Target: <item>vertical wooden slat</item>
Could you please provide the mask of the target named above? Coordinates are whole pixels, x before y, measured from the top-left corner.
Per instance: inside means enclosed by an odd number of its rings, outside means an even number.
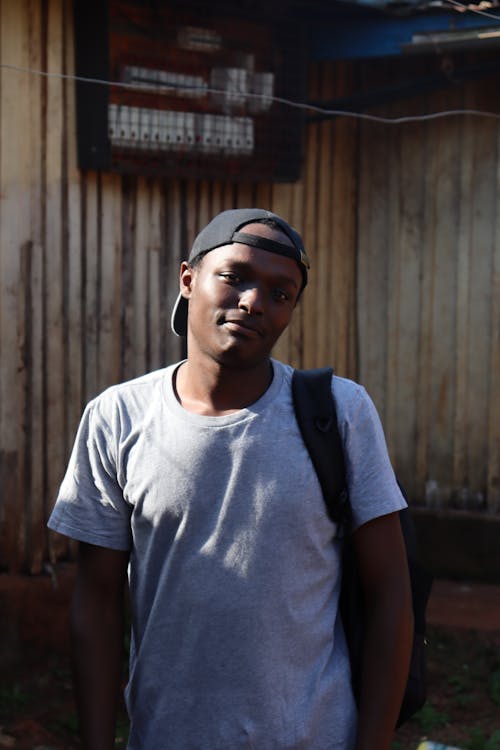
[[[422,135],[422,126],[418,124],[407,124],[400,132],[393,133],[394,145],[392,152],[392,160],[389,166],[391,188],[389,214],[391,233],[388,279],[388,340],[387,349],[388,355],[386,388],[388,393],[385,425],[389,451],[407,491],[412,500],[421,490],[414,474],[416,433],[415,399],[419,369],[414,365],[418,360],[418,322],[420,302],[419,278],[422,241],[418,217],[422,215],[423,185],[422,175],[426,157],[425,140]],[[406,418],[401,419],[402,412]]]
[[[490,304],[492,327],[491,325],[489,369],[490,387],[489,401],[488,442],[487,491],[487,506],[490,511],[496,513],[500,512],[500,357],[500,212],[497,208],[500,204],[500,128],[498,126],[496,140],[496,183],[493,190],[496,207],[497,205],[495,228],[493,239],[492,258],[491,300]]]
[[[99,255],[99,230],[98,226],[99,208],[99,188],[98,177],[95,172],[88,172],[83,175],[84,187],[83,199],[84,203],[84,281],[83,288],[85,324],[83,339],[84,382],[84,401],[87,402],[98,394],[99,388],[98,363],[98,330],[99,308],[98,283]]]
[[[495,163],[497,123],[484,119],[476,124],[473,157],[473,181],[470,199],[473,227],[473,242],[472,249],[474,261],[471,265],[469,277],[469,296],[470,348],[468,382],[469,415],[473,416],[468,425],[468,475],[469,485],[474,488],[486,488],[487,470],[484,459],[488,452],[488,431],[484,428],[487,423],[491,393],[488,369],[485,365],[489,360],[492,343],[491,301],[492,259],[494,236],[494,224],[492,220],[499,205],[495,201],[497,171]]]
[[[68,442],[65,450],[69,453],[81,414],[84,398],[82,339],[86,332],[82,324],[84,283],[83,265],[84,259],[82,243],[82,201],[79,171],[77,167],[76,154],[76,114],[73,88],[66,83],[67,90],[66,99],[67,145],[67,202],[69,235],[68,240],[68,328],[67,344],[68,380],[67,432]],[[74,73],[74,52],[73,17],[68,4],[66,11],[66,68],[69,74]]]
[[[335,146],[335,122],[326,120],[316,127],[318,142],[317,180],[314,192],[317,211],[316,222],[314,280],[314,292],[316,312],[315,328],[317,332],[314,364],[318,366],[331,364],[336,365],[330,358],[332,353],[329,349],[329,331],[336,326],[337,319],[336,312],[337,303],[332,294],[333,279],[330,274],[330,258],[334,252],[332,239],[334,230],[332,222],[333,215],[332,194],[332,169]],[[322,67],[323,74],[320,86],[320,97],[328,102],[333,96],[332,66],[324,63]],[[341,336],[340,331],[335,332]]]
[[[161,350],[160,339],[162,335],[161,324],[161,303],[160,292],[162,268],[160,263],[162,246],[162,220],[163,214],[161,197],[161,187],[159,181],[155,179],[150,187],[150,208],[149,215],[150,235],[148,247],[148,369],[156,370],[164,364],[161,360]]]
[[[434,263],[433,270],[435,299],[433,305],[431,369],[432,381],[430,396],[431,401],[432,417],[429,427],[432,431],[432,451],[429,455],[429,477],[438,482],[443,503],[448,503],[450,495],[450,477],[452,472],[451,445],[452,426],[451,419],[452,407],[455,401],[454,382],[449,364],[453,359],[455,343],[454,338],[454,310],[456,290],[455,279],[455,258],[458,194],[458,164],[457,155],[460,151],[460,133],[457,121],[441,120],[432,131],[436,142],[434,197]],[[453,98],[449,102],[440,98],[441,106],[453,106]]]
[[[211,188],[212,186],[208,180],[202,180],[199,184],[199,208],[198,212],[200,229],[204,227],[212,218],[210,207]]]
[[[253,185],[250,183],[242,183],[237,186],[237,206],[243,208],[253,207]]]
[[[2,508],[0,512],[0,526],[4,540],[0,556],[14,568],[20,568],[24,549],[23,523],[24,517],[24,488],[20,477],[24,467],[24,441],[22,435],[24,403],[24,369],[19,344],[24,345],[24,331],[17,328],[24,325],[24,316],[19,314],[19,289],[21,285],[21,253],[27,239],[24,225],[28,207],[26,203],[28,183],[27,162],[29,154],[24,142],[24,134],[18,124],[19,120],[27,117],[26,104],[28,79],[24,74],[4,68],[0,72],[0,90],[2,98],[0,113],[0,173],[2,188],[2,199],[0,203],[0,282],[2,286],[0,297],[0,480],[2,484]],[[8,64],[25,64],[22,51],[24,5],[3,3],[0,7],[0,52],[2,61]]]
[[[387,165],[388,201],[385,214],[388,241],[385,249],[387,282],[385,304],[386,310],[385,333],[386,339],[385,390],[389,396],[385,398],[384,423],[389,454],[393,460],[398,438],[398,417],[397,413],[399,374],[401,308],[401,261],[402,249],[400,245],[400,183],[401,179],[400,168],[402,172],[406,170],[406,165],[402,166],[399,157],[402,150],[401,145],[404,135],[400,129],[391,128],[391,145]],[[394,116],[394,108],[388,108],[385,113]]]
[[[457,246],[457,291],[456,324],[455,329],[456,351],[454,364],[456,391],[454,415],[453,486],[459,488],[466,487],[468,480],[467,453],[468,443],[467,436],[470,402],[467,396],[469,388],[467,363],[470,344],[469,337],[470,330],[469,317],[470,313],[469,294],[472,235],[472,220],[470,203],[472,186],[474,133],[476,123],[470,118],[462,118],[462,149],[460,187],[459,226]]]
[[[40,130],[29,126],[40,121],[40,80],[21,71],[5,69],[1,71],[0,172],[2,199],[0,203],[0,441],[1,506],[0,511],[1,541],[1,562],[16,570],[30,565],[29,555],[32,551],[37,559],[43,553],[44,535],[39,534],[39,521],[44,511],[42,411],[43,407],[43,386],[42,325],[43,321],[40,192]],[[1,58],[4,64],[40,68],[40,10],[27,2],[1,4],[0,8]]]
[[[211,190],[210,213],[210,219],[216,215],[222,211],[222,184],[220,180],[216,180],[213,184]]]
[[[47,488],[48,498],[54,498],[64,472],[65,454],[65,438],[64,434],[66,399],[66,380],[64,350],[65,331],[64,296],[66,261],[64,254],[62,230],[62,181],[63,177],[62,150],[64,123],[64,113],[61,106],[63,84],[61,79],[53,77],[47,79],[46,187],[45,260],[46,328],[46,362]],[[63,50],[62,3],[55,0],[49,4],[47,38],[47,71],[60,73],[64,67]],[[52,536],[51,554],[57,557],[66,547],[66,541],[58,536]]]
[[[186,245],[183,249],[186,257],[188,256],[195,238],[200,230],[198,212],[198,194],[196,181],[192,179],[185,182],[185,203],[184,208],[186,220]]]
[[[47,497],[45,489],[46,466],[44,460],[44,357],[43,251],[42,234],[42,142],[40,125],[42,110],[42,79],[37,76],[30,76],[30,142],[31,159],[30,210],[30,232],[32,243],[31,274],[30,345],[30,374],[29,445],[29,454],[26,458],[29,485],[26,490],[30,509],[29,526],[26,531],[31,559],[26,559],[26,566],[33,574],[40,571],[47,554],[47,539],[46,518],[51,506],[51,498]],[[36,0],[31,0],[28,10],[29,16],[29,43],[30,67],[35,70],[42,69],[42,17],[40,3]]]
[[[357,158],[358,122],[350,118],[337,118],[334,120],[332,161],[330,166],[331,174],[330,204],[331,222],[331,234],[325,247],[328,258],[326,271],[329,281],[330,296],[327,300],[333,316],[333,323],[327,326],[325,333],[327,351],[338,374],[356,378],[357,356],[355,337],[357,335],[356,284],[355,274],[356,270]],[[345,65],[338,65],[334,92],[335,96],[349,95],[353,86]]]
[[[303,300],[303,294],[295,311],[291,326],[289,338],[290,354],[290,363],[296,367],[304,367],[303,338],[304,327]],[[309,248],[304,233],[304,218],[303,214],[304,196],[304,182],[302,178],[299,182],[295,183],[291,186],[290,203],[290,223],[298,230],[301,235],[305,244],[306,253],[309,253]],[[308,285],[304,294],[311,294],[311,285]]]
[[[388,129],[373,123],[363,123],[360,130],[360,170],[357,255],[358,271],[357,313],[359,329],[359,379],[368,389],[383,418],[385,409],[386,345],[385,326],[386,322],[387,276],[386,265],[387,261],[388,231],[386,217],[388,201],[388,185],[386,165],[389,157],[390,137]]]
[[[123,235],[121,261],[121,355],[122,364],[121,378],[126,380],[134,377],[136,370],[134,351],[134,296],[135,282],[134,278],[137,210],[137,180],[133,178],[124,178],[122,182],[122,229]]]
[[[164,302],[163,309],[164,326],[161,339],[163,348],[162,359],[166,364],[174,363],[183,353],[184,341],[172,333],[170,324],[171,314],[179,289],[179,273],[180,261],[186,258],[189,253],[189,249],[183,239],[183,229],[181,225],[181,218],[183,214],[183,202],[182,187],[178,181],[173,181],[166,192],[165,213],[165,239],[164,244],[165,250],[162,260],[163,272],[161,276],[160,296]]]
[[[137,183],[136,226],[133,266],[133,335],[130,343],[134,351],[134,368],[131,374],[134,377],[145,372],[146,368],[147,322],[147,287],[148,277],[147,270],[148,224],[149,204],[146,180],[139,178]]]
[[[318,124],[309,124],[306,137],[306,158],[304,168],[304,197],[303,238],[306,245],[311,263],[312,279],[312,284],[302,301],[302,309],[305,334],[303,344],[304,367],[314,367],[317,363],[318,322],[316,299],[318,279],[317,273],[318,261],[317,236],[318,224],[317,201],[317,184],[318,162],[321,158]],[[310,97],[314,99],[319,97],[321,68],[317,65],[311,70],[309,87]]]
[[[100,265],[98,271],[100,279],[98,287],[100,298],[97,325],[99,329],[97,360],[97,389],[100,391],[119,381],[121,376],[120,363],[120,340],[121,286],[120,280],[121,268],[121,185],[119,176],[102,174],[101,178],[100,233]]]
[[[433,239],[434,235],[434,214],[432,201],[435,189],[435,173],[433,169],[433,161],[430,161],[428,170],[424,178],[424,189],[423,230],[421,254],[422,277],[420,287],[419,340],[418,344],[419,358],[418,362],[419,370],[416,398],[416,413],[417,417],[416,430],[417,437],[416,452],[416,475],[425,495],[425,487],[430,480],[428,460],[431,449],[431,427],[432,409],[430,395],[432,375],[431,371],[433,307],[435,299],[434,288],[433,262],[435,247]],[[431,125],[424,127],[426,137],[433,142]],[[438,501],[434,498],[433,503]]]
[[[65,454],[66,461],[70,454],[84,403],[84,373],[83,348],[84,328],[82,324],[84,312],[83,285],[84,275],[83,271],[82,210],[81,182],[76,159],[76,119],[74,89],[72,82],[66,79],[63,83],[64,96],[63,101],[66,125],[64,143],[65,152],[64,159],[66,173],[63,183],[65,194],[64,240],[67,250],[67,294],[65,340],[65,349],[66,391],[67,397],[65,435],[66,435]],[[74,29],[72,5],[66,2],[63,6],[64,40],[64,73],[74,74]],[[74,556],[77,548],[77,542],[70,540],[68,544],[68,552]],[[48,516],[54,498],[47,498],[48,504],[46,515]]]

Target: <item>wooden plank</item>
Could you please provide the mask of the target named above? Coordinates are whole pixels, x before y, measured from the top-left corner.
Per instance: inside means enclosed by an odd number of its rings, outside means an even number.
[[[329,239],[329,249],[327,272],[330,284],[330,304],[333,308],[333,323],[328,326],[326,332],[329,357],[339,375],[355,378],[357,374],[356,370],[357,351],[356,338],[357,334],[356,281],[356,252],[357,176],[356,172],[359,123],[348,118],[336,118],[334,121],[332,162],[331,167],[331,235]],[[337,69],[334,96],[343,96],[351,93],[352,85],[345,65],[339,65]]]
[[[65,452],[69,456],[84,404],[83,377],[82,338],[85,334],[82,318],[83,306],[83,285],[84,281],[83,266],[84,261],[82,235],[82,199],[79,172],[76,159],[77,148],[76,139],[76,119],[74,89],[72,84],[65,82],[65,115],[67,127],[66,172],[68,228],[68,321],[67,353],[68,395],[66,434],[68,439]],[[70,74],[74,73],[73,15],[68,3],[65,7],[65,70]]]
[[[19,521],[19,544],[18,553],[24,570],[30,570],[32,554],[39,557],[40,565],[34,565],[36,571],[41,568],[41,558],[45,551],[45,533],[38,538],[31,532],[38,508],[43,510],[44,493],[41,484],[35,487],[42,492],[33,493],[33,477],[37,478],[37,467],[33,467],[33,454],[39,446],[33,440],[41,431],[41,423],[37,424],[38,434],[33,424],[33,409],[38,409],[38,405],[34,405],[32,382],[33,363],[42,361],[33,359],[33,343],[41,341],[37,337],[39,321],[33,317],[33,300],[35,273],[40,280],[40,235],[36,236],[37,244],[33,240],[31,221],[30,226],[24,230],[26,237],[20,248],[22,269],[19,292],[18,344],[22,365],[18,372],[19,404],[20,408],[18,428],[20,432],[18,444],[20,448],[18,467],[19,477],[18,485],[20,494],[18,503]],[[17,155],[17,179],[23,194],[16,210],[24,222],[32,215],[35,200],[39,199],[39,183],[35,186],[36,178],[40,179],[40,131],[38,127],[40,110],[35,108],[39,102],[40,83],[32,76],[21,74],[23,79],[16,93],[18,104],[17,110],[14,114],[14,128],[21,122],[29,123],[25,136],[24,148]],[[21,28],[11,30],[19,48],[18,65],[29,68],[35,52],[32,48],[33,27],[39,14],[35,11],[31,17],[30,3],[19,4],[22,15]],[[9,149],[13,142],[8,138]],[[39,218],[39,201],[36,206]],[[38,373],[35,377],[40,385]],[[24,319],[21,326],[21,314]]]
[[[303,350],[304,328],[304,305],[303,300],[304,296],[311,293],[312,280],[301,297],[296,308],[291,325],[289,338],[290,348],[290,363],[296,367],[304,367],[304,354]],[[302,236],[306,251],[309,255],[309,249],[304,236],[304,181],[302,177],[300,180],[292,184],[290,198],[290,222]]]
[[[120,356],[121,344],[120,334],[121,298],[121,181],[119,176],[103,173],[100,178],[101,184],[100,211],[101,216],[99,245],[101,249],[98,273],[100,277],[98,288],[100,297],[96,324],[98,328],[97,383],[98,390],[102,391],[110,385],[119,382],[121,378]]]
[[[333,298],[337,300],[336,311],[336,325],[330,328],[329,348],[339,375],[355,378],[357,374],[357,319],[356,288],[356,181],[353,168],[355,162],[356,138],[347,121],[337,125],[339,147],[336,151],[334,169],[333,202],[333,224],[335,229],[333,234],[334,252],[329,272],[333,283]]]
[[[39,300],[35,286],[40,280],[40,235],[34,237],[32,218],[36,215],[35,225],[40,230],[40,124],[39,120],[40,80],[21,71],[3,69],[0,73],[1,110],[0,115],[0,163],[2,191],[0,223],[0,454],[3,502],[0,511],[2,562],[10,564],[11,570],[29,569],[32,546],[31,528],[33,507],[44,508],[43,480],[36,485],[38,475],[33,454],[40,444],[35,441],[41,430],[41,419],[32,430],[33,414],[40,414],[39,407],[43,404],[42,379],[43,357],[33,358],[33,346],[40,342],[39,331],[43,310],[33,308]],[[38,62],[39,50],[33,40],[40,14],[25,1],[18,3],[3,3],[0,8],[0,48],[2,63],[28,68],[32,61]],[[41,388],[34,399],[33,383]],[[43,449],[35,458],[42,465]],[[38,493],[33,493],[33,480]]]
[[[144,373],[147,369],[147,289],[148,277],[147,268],[148,242],[149,194],[147,181],[139,176],[137,183],[136,214],[136,225],[134,249],[133,294],[133,336],[131,344],[134,350],[134,366],[133,377]]]
[[[215,180],[213,184],[211,189],[210,216],[213,217],[222,211],[222,182],[219,180]]]
[[[398,163],[399,178],[394,181],[391,201],[397,213],[393,218],[392,256],[398,261],[390,265],[389,278],[390,300],[387,381],[387,410],[386,433],[391,456],[401,479],[412,501],[422,495],[423,487],[418,482],[415,474],[416,450],[416,399],[419,369],[418,365],[419,313],[421,303],[419,280],[421,272],[421,253],[422,243],[421,220],[423,213],[423,188],[426,160],[426,152],[422,125],[415,123],[404,127],[399,133],[400,138],[395,140],[394,153]]]
[[[428,168],[424,178],[423,235],[421,253],[421,300],[419,320],[419,358],[418,362],[419,372],[417,387],[416,414],[416,432],[417,436],[416,453],[416,473],[418,485],[425,485],[423,499],[426,505],[433,507],[440,504],[440,500],[435,492],[428,493],[426,488],[430,486],[429,482],[436,482],[435,478],[429,475],[429,453],[432,449],[431,442],[431,427],[432,411],[430,395],[431,389],[432,324],[435,299],[433,266],[436,248],[434,238],[434,210],[433,195],[435,190],[436,170],[436,159],[429,159]],[[433,130],[431,125],[425,125],[424,130],[424,137],[430,145],[433,141]]]
[[[471,118],[464,117],[461,123],[462,131],[459,224],[457,247],[457,260],[456,325],[455,337],[456,343],[456,354],[454,363],[456,387],[454,414],[453,485],[455,489],[466,488],[468,481],[467,453],[468,449],[468,426],[470,402],[467,396],[469,388],[469,374],[467,365],[470,345],[469,335],[470,331],[470,297],[469,293],[472,244],[472,214],[471,209],[473,165],[474,133],[477,123]],[[466,100],[466,106],[473,106],[473,102]]]
[[[150,207],[149,216],[150,236],[148,248],[148,260],[147,264],[148,276],[148,369],[153,370],[160,368],[164,364],[161,360],[161,354],[160,341],[163,334],[161,330],[161,309],[164,285],[169,282],[162,277],[161,260],[163,213],[161,187],[159,181],[155,179],[150,186],[150,194],[149,203]]]
[[[196,180],[192,179],[185,182],[185,203],[184,207],[185,211],[186,250],[188,255],[195,238],[200,230],[198,212],[198,204],[197,185]]]
[[[45,330],[46,344],[46,384],[47,498],[55,497],[65,469],[65,438],[64,434],[66,401],[65,342],[65,309],[66,261],[63,242],[61,187],[63,176],[63,144],[64,140],[63,81],[56,77],[49,77],[46,82],[47,98],[45,183],[46,187],[45,262],[46,324]],[[64,69],[63,47],[62,2],[55,0],[48,6],[47,45],[47,71],[59,73]],[[66,551],[67,541],[58,535],[50,535],[50,557],[57,557]]]
[[[360,161],[357,259],[358,271],[358,288],[357,315],[359,330],[359,379],[367,388],[383,419],[385,410],[386,346],[387,253],[388,239],[388,230],[386,214],[388,202],[388,186],[386,165],[388,161],[390,135],[388,129],[378,124],[364,122],[360,128]]]
[[[434,262],[431,271],[433,278],[433,312],[431,336],[430,368],[431,378],[430,398],[431,420],[429,424],[431,431],[431,450],[428,457],[429,478],[437,482],[442,504],[449,505],[451,493],[450,481],[453,469],[452,452],[454,389],[454,379],[450,364],[454,360],[455,303],[456,293],[455,270],[455,251],[457,240],[458,216],[457,212],[459,176],[460,126],[457,120],[443,119],[431,125],[431,132],[435,147],[433,158],[434,180],[432,184],[434,214],[432,218],[434,226]],[[443,95],[438,98],[440,108],[451,108],[456,104],[452,95]]]
[[[253,185],[250,183],[242,183],[237,186],[237,206],[241,208],[245,208],[254,207],[253,196]]]
[[[231,209],[237,207],[237,189],[234,183],[225,181],[222,186],[222,206],[221,210],[226,210]]]
[[[272,186],[268,183],[259,183],[256,188],[256,207],[261,208],[269,211],[272,204]]]
[[[26,457],[27,485],[26,491],[27,495],[26,501],[29,508],[29,527],[26,531],[29,542],[27,565],[33,575],[40,572],[47,555],[47,537],[46,520],[52,505],[52,498],[48,497],[45,488],[46,465],[44,459],[45,448],[44,429],[44,296],[43,279],[44,257],[43,251],[42,182],[42,150],[41,123],[43,100],[42,96],[43,82],[39,76],[30,76],[29,82],[30,124],[29,134],[30,152],[30,233],[32,245],[30,268],[30,342],[29,361],[30,365],[29,402],[29,453]],[[35,70],[42,69],[42,52],[41,37],[42,17],[40,5],[36,0],[30,0],[28,9],[29,27],[29,67]]]
[[[134,341],[134,295],[135,247],[136,241],[135,237],[137,216],[137,178],[125,177],[122,181],[122,193],[123,229],[121,265],[121,380],[127,380],[134,377],[136,371]]]
[[[198,207],[199,225],[200,229],[206,226],[213,217],[211,213],[210,203],[211,195],[211,183],[207,180],[203,180],[199,182],[199,209]]]
[[[99,264],[99,234],[98,227],[100,187],[97,172],[87,172],[82,176],[83,226],[84,269],[83,310],[84,326],[82,351],[84,370],[84,401],[87,402],[97,395],[99,391],[98,358],[98,331],[99,305],[98,286]]]
[[[16,117],[19,101],[17,96],[22,74],[6,69],[0,69],[0,174],[2,189],[2,199],[0,203],[0,474],[3,502],[0,508],[0,527],[3,539],[1,554],[3,563],[15,570],[20,569],[21,559],[19,544],[20,519],[18,507],[20,503],[20,463],[23,446],[19,444],[19,412],[22,407],[17,382],[17,370],[21,365],[18,349],[18,290],[21,272],[20,251],[23,242],[22,211],[17,201],[22,200],[22,186],[17,185],[17,160],[24,150],[21,129],[16,126]],[[0,49],[2,62],[15,64],[19,57],[18,42],[11,29],[21,30],[21,7],[3,3],[0,7]]]
[[[335,365],[334,352],[329,349],[329,332],[333,329],[338,333],[337,327],[338,299],[332,295],[331,257],[334,253],[332,240],[334,231],[333,222],[332,188],[333,156],[335,149],[335,126],[333,121],[327,120],[316,127],[318,148],[317,179],[315,190],[315,200],[317,209],[315,277],[314,290],[316,313],[316,341],[315,366]],[[325,62],[322,66],[322,73],[320,85],[320,97],[327,101],[334,97],[332,66]]]
[[[318,223],[317,202],[317,185],[318,163],[321,158],[318,128],[318,124],[309,124],[307,128],[306,143],[306,158],[304,170],[304,188],[303,240],[307,247],[311,264],[312,276],[311,285],[302,301],[302,309],[304,324],[303,359],[305,367],[315,367],[317,362],[317,343],[318,339],[317,324],[318,324],[316,298],[319,280],[317,275],[318,259],[317,236]],[[309,86],[309,97],[313,99],[319,97],[321,69],[319,65],[315,65],[311,71]]]
[[[500,359],[500,307],[500,212],[497,207],[492,252],[491,312],[491,337],[490,371],[489,378],[490,382],[488,434],[487,494],[487,506],[489,511],[500,514]],[[493,193],[496,207],[500,206],[500,127],[497,127],[496,150],[496,182]]]
[[[388,125],[391,139],[390,160],[387,165],[390,188],[388,211],[389,233],[389,244],[387,318],[387,346],[385,432],[390,454],[398,473],[412,501],[422,494],[423,488],[415,479],[416,418],[415,408],[419,368],[414,365],[418,360],[419,312],[421,303],[419,283],[420,273],[420,256],[422,244],[421,223],[423,212],[423,176],[426,170],[427,151],[422,123],[408,123],[403,126]],[[402,114],[419,114],[422,106],[421,100],[402,105],[398,103],[390,107],[388,114],[394,118]]]
[[[401,142],[403,135],[400,128],[392,128],[388,159],[384,166],[387,171],[388,199],[386,210],[387,232],[388,242],[383,251],[386,258],[386,268],[387,282],[385,302],[386,320],[386,356],[384,388],[385,392],[383,421],[389,454],[394,462],[398,433],[398,412],[400,405],[398,395],[398,388],[401,371],[399,365],[400,352],[401,294],[401,249],[399,243],[400,231],[400,184],[405,167],[401,162]],[[389,108],[387,114],[393,115],[393,108]]]
[[[472,227],[472,249],[474,261],[471,265],[469,277],[469,298],[470,302],[469,321],[470,328],[469,337],[468,378],[467,396],[469,417],[467,433],[468,449],[468,485],[473,494],[481,493],[484,497],[487,480],[488,431],[485,427],[489,421],[489,414],[492,407],[489,368],[494,341],[491,336],[494,325],[490,317],[492,310],[491,302],[492,284],[492,258],[494,250],[494,224],[492,220],[498,207],[496,191],[497,187],[497,166],[492,156],[495,152],[499,125],[492,120],[482,119],[476,122],[473,155],[473,177],[470,199]]]
[[[165,279],[166,287],[165,293],[162,288],[162,297],[164,304],[162,315],[163,320],[161,341],[162,347],[162,360],[169,364],[176,361],[185,354],[183,350],[185,345],[184,340],[176,336],[171,330],[170,323],[172,310],[178,295],[179,287],[179,271],[181,259],[187,258],[189,250],[183,240],[183,228],[181,224],[181,218],[183,214],[183,193],[181,185],[177,180],[169,184],[164,203],[165,219],[165,241],[161,244],[165,251],[162,255],[162,278]]]
[[[65,204],[64,240],[67,254],[67,271],[66,338],[65,342],[67,397],[65,435],[66,441],[65,450],[67,463],[72,448],[83,405],[84,372],[82,343],[83,283],[82,208],[80,174],[77,165],[76,120],[74,83],[66,79],[63,83],[63,102],[66,126],[63,145],[64,155],[65,177],[63,181]],[[63,3],[63,37],[64,73],[71,75],[75,73],[74,27],[73,6],[69,3]],[[68,540],[68,552],[74,559],[77,554],[78,544],[75,540]]]

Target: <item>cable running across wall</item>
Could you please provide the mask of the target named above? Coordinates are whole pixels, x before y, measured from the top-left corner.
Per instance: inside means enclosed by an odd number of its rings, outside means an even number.
[[[334,117],[344,117],[363,120],[385,124],[396,125],[414,122],[430,121],[445,117],[459,116],[466,115],[496,119],[500,120],[500,113],[466,108],[462,109],[444,110],[426,114],[397,117],[392,118],[349,111],[324,108],[319,106],[274,96],[269,96],[267,100],[294,108]],[[135,89],[134,84],[123,82],[77,76],[71,74],[55,73],[3,63],[0,63],[0,69],[15,71],[43,77],[60,79],[89,84],[110,86],[125,89]],[[203,93],[226,94],[226,90],[215,88],[204,88]],[[262,99],[264,95],[245,92],[245,97]],[[184,84],[179,88],[186,89],[186,85]],[[197,87],[190,89],[196,91]]]

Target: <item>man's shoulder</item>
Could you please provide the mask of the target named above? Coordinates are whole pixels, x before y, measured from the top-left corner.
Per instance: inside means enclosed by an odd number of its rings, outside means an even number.
[[[162,385],[168,378],[168,374],[175,365],[172,365],[167,367],[152,371],[136,377],[132,379],[111,385],[91,400],[88,405],[91,409],[106,410],[112,405],[119,403],[126,406],[140,403],[149,402],[155,398],[155,394],[160,394]]]
[[[365,398],[368,395],[363,385],[353,380],[336,374],[332,367],[332,392],[336,400],[341,400],[354,401]],[[292,375],[295,369],[302,369],[300,368],[294,368],[289,365],[279,361],[273,360],[274,364],[282,368],[286,379],[291,381]]]
[[[342,398],[352,400],[358,400],[366,397],[367,393],[363,385],[351,379],[334,374],[332,378],[332,392],[337,399]]]

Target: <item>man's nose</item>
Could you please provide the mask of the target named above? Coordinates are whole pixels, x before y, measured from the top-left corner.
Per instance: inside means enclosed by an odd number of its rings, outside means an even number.
[[[259,286],[256,285],[245,289],[240,295],[238,308],[244,310],[249,314],[262,314],[263,310],[263,298],[262,291]]]

